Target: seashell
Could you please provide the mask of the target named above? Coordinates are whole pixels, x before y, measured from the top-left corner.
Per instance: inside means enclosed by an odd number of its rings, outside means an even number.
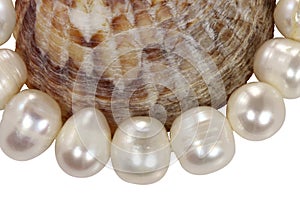
[[[114,131],[118,123],[131,116],[151,116],[158,119],[169,129],[174,119],[184,111],[199,105],[209,105],[218,108],[226,104],[228,96],[237,88],[244,84],[252,74],[253,56],[258,47],[265,41],[273,37],[273,14],[276,0],[117,0],[16,0],[17,24],[14,34],[17,41],[16,51],[23,57],[28,68],[29,76],[27,84],[29,88],[35,88],[46,92],[59,102],[65,119],[73,113],[85,107],[94,106],[102,111],[109,121],[111,127]]]

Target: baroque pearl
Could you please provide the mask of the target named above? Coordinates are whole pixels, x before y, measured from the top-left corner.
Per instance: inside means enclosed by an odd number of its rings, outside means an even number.
[[[128,182],[138,184],[151,184],[161,179],[167,171],[169,165],[171,149],[165,128],[158,120],[150,117],[134,117],[126,120],[120,124],[113,138],[111,152],[111,156],[113,167],[119,177]]]
[[[261,83],[251,83],[243,86],[238,89],[233,93],[229,99],[227,107],[227,116],[232,126],[233,130],[246,139],[251,140],[263,140],[268,138],[275,134],[279,130],[283,123],[285,118],[285,107],[284,102],[280,94],[276,89],[269,85],[265,83],[259,82]]]
[[[0,109],[3,109],[7,103],[21,88],[24,84],[27,78],[27,72],[25,64],[19,55],[15,52],[10,50],[5,49],[1,49],[3,50],[0,50]],[[0,5],[0,11],[1,9],[1,3]]]
[[[62,124],[60,107],[49,95],[37,90],[25,90],[14,96],[10,102],[6,106],[0,126],[0,145],[4,153],[13,159],[21,161],[32,159],[44,152],[51,144],[55,138]]]
[[[283,35],[288,38],[298,40],[300,41],[300,11],[299,0],[280,0],[278,3],[274,12],[274,15],[275,23],[278,29],[282,34]]]
[[[256,53],[254,61],[254,72],[259,81],[265,82],[273,86],[286,98],[296,98],[300,97],[300,43],[289,39],[277,38],[268,41],[262,45]]]
[[[14,29],[16,22],[16,15],[14,7],[11,0],[0,0],[0,41],[0,45],[4,44],[10,37]]]
[[[201,175],[214,172],[226,166],[232,159],[235,153],[235,144],[232,130],[226,118],[219,112],[213,108],[209,107],[196,107],[185,112],[178,117],[173,123],[171,130],[171,146],[181,165],[185,170],[193,174]]]
[[[110,155],[111,132],[105,117],[101,112],[93,108],[85,108],[68,119],[61,130],[56,140],[55,150],[57,162],[62,169],[68,174],[75,177],[89,177],[99,172],[105,166],[109,159]]]

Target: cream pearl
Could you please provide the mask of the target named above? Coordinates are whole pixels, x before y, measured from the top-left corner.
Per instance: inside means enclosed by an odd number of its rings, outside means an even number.
[[[130,183],[141,184],[151,184],[161,179],[167,171],[169,165],[171,149],[165,128],[158,120],[150,117],[134,117],[126,120],[120,124],[113,138],[111,152],[111,158],[114,169],[120,178]]]
[[[6,106],[0,126],[0,145],[4,153],[13,159],[23,161],[31,159],[39,155],[43,152],[50,146],[60,129],[62,124],[60,107],[49,95],[37,90],[25,90],[16,95]]]
[[[289,39],[277,38],[268,41],[260,47],[255,56],[254,63],[254,72],[256,76],[260,81],[268,83],[275,87],[285,98],[295,98],[300,97],[300,43]]]
[[[171,129],[171,145],[174,152],[179,160],[182,167],[187,171],[193,174],[201,175],[214,172],[226,166],[232,159],[235,153],[235,144],[232,130],[226,118],[218,111],[210,107],[196,107],[185,112],[178,117],[173,123]]]
[[[249,140],[263,140],[268,138],[274,135],[281,127],[284,121],[285,117],[285,107],[284,102],[280,94],[276,89],[269,85],[264,83],[251,83],[243,86],[238,89],[233,93],[229,99],[227,106],[227,116],[232,126],[233,130],[243,137]]]
[[[20,89],[24,84],[27,78],[27,72],[25,64],[18,54],[17,53],[10,50],[2,49],[4,50],[0,50],[0,109],[3,109],[7,103]]]
[[[14,7],[11,0],[0,0],[0,41],[0,45],[4,44],[10,37],[14,29],[16,22],[16,15]]]
[[[55,148],[56,158],[59,165],[67,174],[76,177],[89,177],[99,172],[105,166],[109,159],[110,155],[111,132],[105,117],[101,112],[93,108],[85,108],[77,113],[67,120],[60,132],[57,138]]]
[[[300,11],[299,0],[280,0],[278,3],[274,12],[274,15],[275,23],[279,31],[286,37],[291,39],[300,40]]]

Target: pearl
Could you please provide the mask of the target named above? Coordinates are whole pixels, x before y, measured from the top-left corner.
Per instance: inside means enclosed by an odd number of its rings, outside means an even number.
[[[185,112],[178,117],[176,119],[173,123],[171,129],[171,146],[182,167],[187,171],[193,174],[201,175],[214,172],[226,166],[232,159],[235,153],[235,144],[232,130],[226,118],[218,111],[210,107],[196,107]]]
[[[265,82],[271,85],[277,89],[281,93],[283,97],[291,99],[300,97],[300,43],[289,39],[277,38],[268,41],[259,48],[255,55],[254,64],[254,72],[258,80]]]
[[[57,138],[55,148],[56,158],[59,165],[63,171],[72,176],[77,177],[87,177],[97,174],[106,164],[110,157],[110,152],[111,134],[109,126],[103,114],[99,111],[93,108],[85,108],[77,113],[67,120],[60,132]]]
[[[130,183],[141,184],[151,184],[161,179],[167,171],[169,165],[171,149],[167,134],[163,124],[154,118],[148,117],[134,117],[126,120],[120,124],[113,138],[111,152],[111,158],[114,170],[121,179]]]
[[[300,40],[300,11],[299,0],[280,0],[278,3],[274,12],[274,15],[275,23],[279,31],[286,37],[291,39]]]
[[[254,72],[258,80],[265,82],[271,85],[277,89],[281,93],[283,97],[288,98],[296,98],[300,97],[300,43],[288,39],[278,38],[270,40],[261,46],[257,52],[255,56],[254,63]]]
[[[37,90],[25,90],[14,96],[10,102],[8,103],[4,112],[2,120],[0,124],[0,146],[5,154],[13,159],[21,161],[32,159],[44,152],[51,144],[56,136],[62,124],[60,107],[49,95]]]
[[[16,15],[14,7],[11,0],[0,0],[0,14],[1,12],[0,19],[0,45],[4,44],[10,37],[14,29],[16,22]]]
[[[21,88],[24,84],[27,78],[27,72],[25,64],[18,54],[17,53],[10,50],[9,50],[4,49],[0,50],[0,109],[4,109],[5,106],[8,102],[15,94],[19,92]],[[1,3],[0,6],[1,8]]]
[[[227,115],[228,119],[232,126],[233,130],[246,139],[251,140],[263,140],[268,138],[274,135],[281,127],[284,121],[285,117],[285,107],[284,102],[280,94],[276,89],[269,85],[261,82],[259,83],[251,83],[243,86],[238,89],[233,93],[229,99],[227,106]]]

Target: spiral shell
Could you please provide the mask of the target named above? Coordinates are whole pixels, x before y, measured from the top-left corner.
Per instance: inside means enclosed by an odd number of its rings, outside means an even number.
[[[174,119],[184,111],[199,105],[211,105],[216,108],[223,106],[231,93],[248,80],[252,73],[253,55],[260,44],[273,36],[273,19],[272,15],[276,0],[117,0],[16,0],[17,20],[15,35],[17,42],[17,51],[23,58],[28,67],[29,77],[27,84],[30,88],[35,88],[46,92],[57,100],[61,106],[65,118],[81,108],[95,106],[105,114],[113,131],[118,123],[131,116],[140,116],[149,115],[158,119],[169,129]]]

